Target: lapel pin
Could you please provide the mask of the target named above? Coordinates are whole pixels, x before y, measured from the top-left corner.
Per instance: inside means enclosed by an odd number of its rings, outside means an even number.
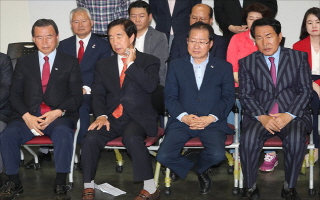
[[[58,68],[55,68],[55,70],[58,70]]]
[[[92,48],[96,48],[94,47],[97,45],[93,44]]]
[[[214,68],[213,64],[211,67],[212,68]]]

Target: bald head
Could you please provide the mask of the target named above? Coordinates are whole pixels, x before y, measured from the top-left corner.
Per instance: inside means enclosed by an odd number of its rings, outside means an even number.
[[[213,19],[213,9],[209,6],[205,4],[197,4],[192,8],[190,16],[190,25],[194,24],[196,22],[201,21],[208,24],[212,25]]]

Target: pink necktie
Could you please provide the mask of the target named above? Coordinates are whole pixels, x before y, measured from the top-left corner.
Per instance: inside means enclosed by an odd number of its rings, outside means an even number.
[[[78,52],[78,63],[80,64],[84,54],[84,45],[83,47],[84,42],[81,40],[79,41],[80,45]]]
[[[123,67],[122,71],[120,75],[120,87],[122,87],[125,76],[125,72],[127,69],[126,58],[121,58],[123,62]],[[119,104],[119,105],[114,111],[112,114],[115,118],[118,118],[122,116],[123,112],[123,108],[122,104]]]
[[[274,86],[276,87],[277,80],[275,79],[277,78],[276,75],[276,67],[274,61],[275,58],[273,57],[269,57],[269,59],[271,63],[270,73],[271,75]],[[272,114],[280,113],[279,112],[278,103],[276,102],[275,102],[269,113]]]
[[[42,86],[43,94],[45,93],[49,79],[50,75],[50,70],[49,57],[45,56],[44,58],[45,62],[43,66],[42,73]],[[42,102],[40,106],[40,111],[41,115],[42,115],[47,112],[51,110],[52,109],[48,106],[43,102]]]

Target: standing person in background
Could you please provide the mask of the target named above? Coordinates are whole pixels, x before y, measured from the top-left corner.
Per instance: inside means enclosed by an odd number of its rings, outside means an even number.
[[[271,9],[272,17],[276,17],[275,16],[278,10],[277,1],[278,0],[214,0],[214,12],[216,20],[219,26],[223,33],[223,35],[229,42],[233,35],[237,33],[246,32],[248,29],[248,27],[245,20],[244,21],[242,17],[243,15],[243,8],[245,8],[249,5],[255,3],[260,3],[264,4]]]
[[[9,93],[12,80],[13,71],[13,67],[9,56],[5,54],[0,52],[0,136],[2,131],[3,131],[7,124],[9,115],[10,115],[11,111],[9,103]],[[0,175],[3,171],[3,163],[1,153],[0,156]],[[3,182],[0,177],[0,189],[3,185]]]
[[[77,0],[77,6],[80,7],[84,7],[88,9],[90,11],[94,25],[92,29],[92,33],[96,34],[97,36],[106,38],[107,28],[108,24],[113,21],[120,18],[128,18],[128,9],[130,2],[130,0]]]
[[[167,39],[164,33],[160,32],[149,26],[151,19],[152,21],[152,16],[149,4],[144,1],[139,0],[130,4],[128,11],[130,20],[136,25],[137,29],[137,35],[135,43],[135,47],[138,51],[153,55],[160,59],[161,64],[159,72],[160,84],[164,86],[165,85],[165,81],[167,70],[166,62],[168,58],[169,54],[169,49]]]
[[[169,44],[170,48],[173,37],[180,35],[180,34],[184,34],[188,32],[189,24],[189,15],[192,7],[197,4],[202,2],[202,0],[149,0],[149,4],[151,8],[151,12],[156,23],[156,30],[160,31],[166,34]]]
[[[320,8],[314,7],[307,10],[304,16],[303,22],[302,23],[300,37],[300,41],[299,41],[293,45],[293,49],[306,52],[308,53],[308,61],[311,68],[312,77],[313,81],[312,85],[313,87],[313,97],[311,102],[311,106],[313,111],[313,141],[315,145],[314,162],[318,160],[319,155],[318,150],[319,146],[318,115],[318,111],[320,108]],[[309,165],[309,153],[305,156],[307,168]]]

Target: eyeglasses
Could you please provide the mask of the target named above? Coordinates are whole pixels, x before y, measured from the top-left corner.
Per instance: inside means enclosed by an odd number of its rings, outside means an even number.
[[[200,41],[202,42],[192,41],[187,40],[188,43],[194,46],[197,44],[200,46],[204,46],[210,43],[210,41],[206,42],[204,42]]]
[[[199,18],[194,16],[190,16],[191,20],[195,22],[202,21],[200,22],[205,22],[209,20],[210,19],[203,18]]]

